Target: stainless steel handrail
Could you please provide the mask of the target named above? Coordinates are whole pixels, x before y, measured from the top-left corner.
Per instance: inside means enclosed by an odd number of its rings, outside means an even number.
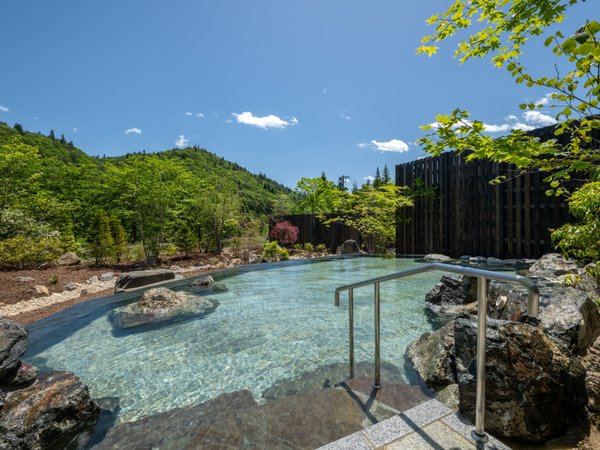
[[[435,270],[472,276],[478,278],[478,312],[477,351],[476,404],[476,419],[475,434],[480,439],[485,439],[484,424],[485,416],[485,366],[486,362],[485,353],[487,297],[487,280],[493,280],[521,284],[528,289],[527,315],[536,319],[539,312],[539,291],[536,285],[527,277],[506,273],[440,263],[431,263],[414,268],[338,287],[335,291],[335,305],[340,307],[340,292],[348,290],[349,298],[349,371],[350,378],[354,378],[354,318],[353,295],[354,289],[374,284],[375,351],[374,366],[374,387],[378,389],[381,385],[380,340],[380,283]]]

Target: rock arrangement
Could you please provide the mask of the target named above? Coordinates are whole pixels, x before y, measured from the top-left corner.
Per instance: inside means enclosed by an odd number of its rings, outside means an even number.
[[[513,269],[518,270],[526,269],[536,262],[536,260],[528,259],[501,259],[489,257],[464,255],[457,259],[452,258],[446,255],[438,254],[428,254],[422,258],[422,262],[435,263],[458,264],[472,266],[483,268],[488,268],[494,270],[503,268],[507,270]]]
[[[27,348],[28,333],[26,329],[14,322],[0,318],[0,449],[37,449],[64,448],[77,439],[81,432],[90,427],[96,422],[100,411],[98,406],[91,400],[87,387],[75,376],[69,372],[53,372],[40,375],[37,368],[21,361],[20,358]]]
[[[145,324],[158,323],[171,320],[176,318],[201,315],[205,315],[215,310],[219,304],[217,300],[184,293],[179,293],[163,287],[159,287],[146,290],[140,299],[135,303],[119,308],[112,310],[109,315],[109,319],[116,328],[130,328]]]
[[[527,291],[518,285],[492,282],[488,286],[487,301],[488,325],[486,339],[486,430],[496,436],[537,443],[562,435],[572,426],[587,423],[588,412],[600,412],[600,311],[595,303],[600,293],[597,282],[573,263],[556,254],[550,254],[533,263],[528,274],[537,284],[541,294],[540,303],[539,324],[528,322],[526,316]],[[476,341],[477,328],[475,318],[464,306],[475,305],[472,289],[474,282],[466,277],[444,277],[427,296],[428,309],[444,326],[434,332],[426,334],[410,345],[406,355],[425,384],[443,395],[448,391],[458,392],[458,407],[463,414],[474,420],[475,403]]]

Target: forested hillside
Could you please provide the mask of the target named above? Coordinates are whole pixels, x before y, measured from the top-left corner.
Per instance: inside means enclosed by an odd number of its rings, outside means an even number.
[[[291,190],[261,174],[255,175],[238,165],[200,148],[175,149],[157,153],[138,153],[115,157],[92,157],[52,132],[47,136],[25,131],[18,123],[13,127],[0,122],[0,266],[15,267],[38,264],[63,251],[88,247],[98,261],[108,257],[118,258],[126,242],[142,242],[147,259],[152,260],[158,257],[161,245],[169,241],[183,248],[199,245],[204,249],[220,251],[224,237],[242,234],[249,223],[254,230],[263,223],[277,201],[291,194]]]

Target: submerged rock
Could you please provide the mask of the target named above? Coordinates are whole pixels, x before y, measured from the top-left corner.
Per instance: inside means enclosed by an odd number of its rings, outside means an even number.
[[[497,436],[532,442],[541,442],[565,433],[568,427],[585,422],[587,418],[586,406],[585,372],[580,363],[561,346],[544,334],[542,330],[527,324],[507,321],[489,320],[486,341],[486,430]],[[477,325],[474,320],[460,317],[455,322],[455,348],[461,413],[474,421],[476,382],[476,347]]]
[[[26,329],[17,323],[7,319],[0,319],[0,381],[10,373],[18,369],[20,362],[19,357],[26,352],[27,346],[28,333]]]
[[[153,270],[147,270],[122,273],[117,280],[115,288],[115,292],[122,292],[128,289],[132,289],[156,283],[175,279],[175,274],[173,271],[165,269],[157,269]]]
[[[217,300],[196,296],[189,294],[175,292],[166,288],[155,288],[145,291],[143,295],[138,302],[111,311],[109,315],[109,320],[118,328],[129,328],[145,324],[166,321],[179,317],[203,314],[207,314],[215,310],[219,304]]]
[[[213,278],[209,275],[196,278],[190,285],[191,289],[195,292],[224,292],[228,290],[225,284],[220,283],[216,283]]]
[[[64,449],[84,429],[94,424],[99,414],[99,407],[91,400],[87,387],[81,383],[79,379],[70,372],[53,372],[41,375],[37,381],[27,388],[8,392],[0,416],[0,435],[10,444],[0,448],[25,448],[35,450],[40,449]]]

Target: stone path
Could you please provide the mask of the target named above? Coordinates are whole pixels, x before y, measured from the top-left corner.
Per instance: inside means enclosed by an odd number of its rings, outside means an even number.
[[[476,442],[471,435],[474,426],[464,421],[456,412],[434,399],[432,399],[397,415],[319,448],[321,450],[416,450],[425,449],[446,450],[481,449],[510,450],[510,448],[490,436],[486,444]]]

